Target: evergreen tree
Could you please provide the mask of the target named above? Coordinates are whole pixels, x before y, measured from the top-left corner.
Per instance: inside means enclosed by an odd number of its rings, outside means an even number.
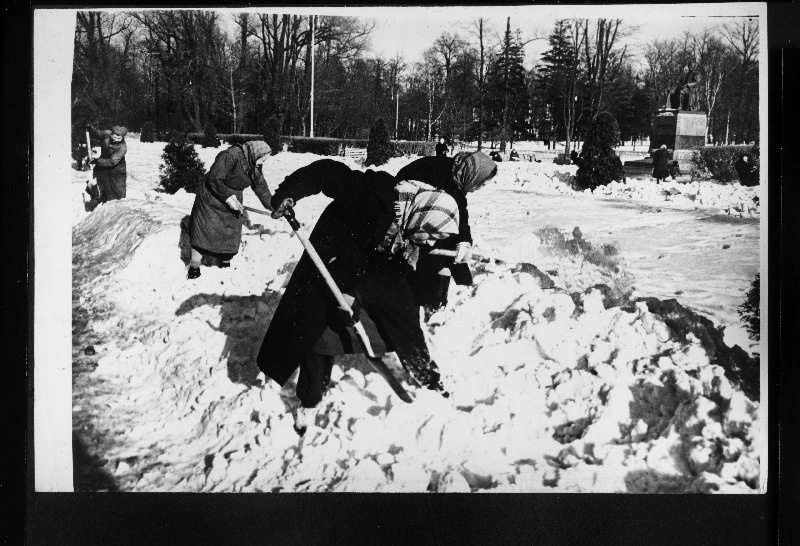
[[[505,151],[505,143],[512,136],[512,131],[524,128],[528,114],[528,95],[523,50],[518,36],[512,36],[510,29],[510,18],[509,18],[502,48],[490,65],[487,75],[488,86],[486,99],[487,111],[489,120],[488,127],[495,127],[499,129],[500,151]]]
[[[156,131],[154,123],[151,121],[146,121],[143,127],[140,138],[140,142],[147,143],[151,143],[156,141]]]
[[[268,118],[264,124],[263,135],[264,141],[271,147],[271,155],[274,155],[281,151],[280,126],[279,120],[273,115]]]
[[[570,71],[577,61],[571,51],[570,39],[567,33],[567,22],[562,20],[557,22],[552,32],[548,38],[549,48],[542,54],[541,61],[534,80],[534,88],[537,94],[538,116],[541,121],[539,128],[542,134],[553,140],[559,140],[565,138],[565,125],[563,112],[564,102],[567,97],[565,90]]]
[[[375,121],[370,129],[368,145],[367,146],[367,156],[365,162],[365,166],[373,165],[377,166],[385,164],[393,155],[389,135],[388,129],[383,119],[379,117]]]
[[[593,189],[599,186],[608,184],[613,180],[624,180],[624,169],[620,159],[613,150],[620,138],[620,132],[617,122],[610,113],[604,111],[598,113],[591,125],[578,160],[579,169],[576,174],[576,183],[580,189]]]
[[[196,193],[203,181],[205,170],[203,164],[194,148],[193,144],[185,133],[173,132],[170,136],[168,143],[165,147],[162,156],[164,164],[159,167],[161,172],[160,184],[168,194],[174,194],[181,188],[190,193]]]

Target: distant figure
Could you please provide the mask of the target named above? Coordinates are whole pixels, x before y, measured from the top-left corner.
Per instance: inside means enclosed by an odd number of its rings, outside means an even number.
[[[99,157],[92,159],[91,163],[95,165],[93,173],[94,185],[90,181],[90,186],[97,185],[99,190],[99,201],[103,203],[108,201],[126,198],[126,183],[127,177],[125,156],[127,148],[124,138],[127,133],[127,128],[120,126],[115,126],[110,130],[101,131],[91,125],[87,125],[86,130],[96,137],[101,138],[101,149]]]
[[[654,167],[652,176],[656,179],[657,184],[666,179],[670,172],[670,167],[667,146],[663,143],[660,148],[653,154],[653,163]]]
[[[670,175],[673,180],[677,179],[677,177],[681,176],[681,174],[679,166],[679,162],[676,160],[674,160],[671,165],[670,170]]]
[[[436,157],[446,157],[448,154],[448,147],[446,141],[444,137],[440,137],[439,142],[435,147]]]
[[[748,154],[742,154],[735,164],[735,168],[739,177],[740,183],[745,186],[754,186],[759,184],[759,174],[753,163],[751,162]]]
[[[492,160],[496,162],[502,162],[502,157],[497,150],[492,150],[489,155]]]
[[[577,165],[579,160],[579,156],[576,150],[574,148],[570,153],[570,158],[572,162],[572,163]]]
[[[509,155],[509,160],[512,161],[517,161],[519,160],[519,156],[518,152],[514,149],[512,149]]]

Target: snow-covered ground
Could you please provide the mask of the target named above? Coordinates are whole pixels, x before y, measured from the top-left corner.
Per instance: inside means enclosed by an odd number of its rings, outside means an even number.
[[[451,288],[449,305],[428,321],[428,341],[452,398],[412,389],[416,402],[404,405],[359,357],[343,357],[313,425],[301,439],[292,429],[293,380],[283,390],[260,375],[253,362],[284,285],[303,249],[284,222],[252,214],[253,228],[244,231],[242,248],[229,269],[205,268],[199,280],[187,281],[181,255],[186,249],[179,224],[190,212],[194,196],[183,192],[171,196],[156,191],[163,143],[143,144],[131,138],[128,153],[128,199],[84,212],[81,193],[87,173],[73,173],[74,427],[83,437],[97,473],[84,487],[137,491],[322,491],[664,492],[687,491],[755,492],[759,485],[765,408],[726,378],[727,349],[708,341],[717,333],[697,319],[677,319],[635,297],[673,298],[725,328],[725,343],[758,352],[739,324],[736,310],[759,267],[759,220],[729,214],[759,190],[708,182],[683,184],[634,181],[592,194],[572,191],[568,183],[575,167],[540,163],[502,163],[495,181],[468,197],[477,254],[490,259],[474,262],[475,286]],[[290,172],[320,156],[283,153],[268,159],[263,172],[272,189]],[[317,195],[296,206],[299,218],[309,231],[329,199]],[[382,168],[394,174],[413,158],[395,158]],[[209,166],[219,149],[199,149],[200,158]],[[260,206],[248,190],[245,205]],[[740,212],[757,216],[758,206]]]

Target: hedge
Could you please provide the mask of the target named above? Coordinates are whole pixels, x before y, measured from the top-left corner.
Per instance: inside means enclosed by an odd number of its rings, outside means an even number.
[[[738,175],[735,167],[735,163],[743,153],[749,154],[754,161],[758,161],[758,148],[750,145],[728,145],[726,146],[707,146],[696,148],[692,154],[693,174],[701,178],[711,178],[721,182],[729,182],[738,180]]]
[[[289,151],[297,153],[311,153],[319,155],[332,156],[341,155],[341,147],[358,148],[367,148],[368,139],[347,139],[328,137],[283,136],[280,141],[289,145]],[[436,142],[432,141],[401,141],[391,141],[393,157],[399,157],[407,155],[434,155]],[[218,138],[230,145],[243,143],[254,140],[263,140],[263,135],[257,134],[217,134]],[[188,139],[197,144],[203,144],[205,136],[203,133],[188,133]]]

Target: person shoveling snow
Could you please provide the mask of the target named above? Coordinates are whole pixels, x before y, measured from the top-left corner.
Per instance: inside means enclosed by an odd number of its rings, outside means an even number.
[[[424,183],[411,181],[398,182],[388,173],[377,171],[354,171],[338,161],[323,159],[297,170],[286,178],[272,197],[273,217],[280,218],[301,199],[321,192],[334,200],[323,212],[309,238],[338,288],[354,302],[355,314],[360,316],[375,355],[391,351],[396,353],[404,369],[415,382],[447,397],[436,363],[431,359],[406,276],[416,265],[422,245],[457,233],[459,228],[458,206],[451,196]],[[298,411],[296,427],[301,434],[329,381],[334,355],[362,352],[362,346],[348,327],[352,320],[348,310],[343,311],[307,251],[299,261],[266,333],[257,358],[258,368],[267,376],[283,386],[299,366],[300,370],[296,391],[302,407]]]
[[[261,171],[261,165],[264,159],[269,156],[271,149],[264,141],[250,141],[240,145],[234,145],[218,154],[203,183],[196,195],[189,222],[189,229],[191,241],[191,257],[187,276],[190,280],[199,277],[202,255],[216,256],[220,261],[223,267],[227,266],[234,255],[238,253],[241,242],[243,219],[243,190],[250,186],[265,208],[272,210],[270,203],[271,193]]]
[[[426,316],[430,316],[435,311],[446,304],[450,277],[438,274],[443,268],[448,268],[451,276],[460,284],[472,285],[471,273],[466,263],[470,259],[472,239],[466,195],[479,189],[497,174],[497,165],[484,152],[476,152],[460,152],[453,157],[422,157],[403,167],[396,175],[397,181],[410,180],[421,181],[446,192],[453,197],[458,205],[459,213],[459,232],[455,235],[438,241],[434,244],[434,249],[456,250],[455,258],[452,262],[447,259],[433,256],[423,248],[415,269],[408,277],[417,305],[424,307]]]

